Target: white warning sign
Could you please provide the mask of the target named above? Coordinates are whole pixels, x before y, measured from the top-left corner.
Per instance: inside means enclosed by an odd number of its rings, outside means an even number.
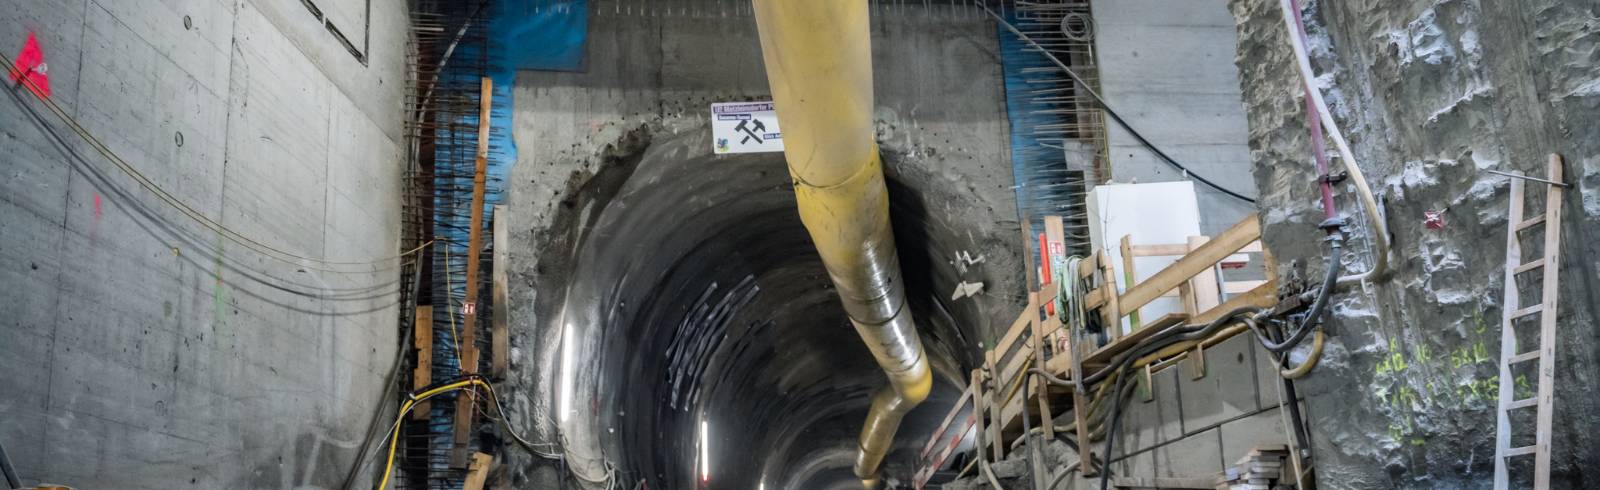
[[[711,106],[714,152],[718,154],[766,152],[780,152],[784,150],[782,137],[772,102],[743,102],[739,103],[715,103]]]

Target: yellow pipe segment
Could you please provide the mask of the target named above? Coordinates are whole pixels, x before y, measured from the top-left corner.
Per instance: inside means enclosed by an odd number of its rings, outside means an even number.
[[[855,0],[753,0],[765,64],[784,140],[786,160],[793,179],[799,211],[853,325],[891,382],[875,394],[861,434],[855,473],[868,486],[876,485],[879,467],[905,414],[927,397],[932,387],[931,372],[905,299],[904,288],[890,224],[887,190],[874,134],[871,52],[867,1]]]

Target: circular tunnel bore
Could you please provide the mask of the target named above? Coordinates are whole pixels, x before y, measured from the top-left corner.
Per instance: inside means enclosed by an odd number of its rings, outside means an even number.
[[[565,284],[544,286],[558,312],[544,316],[566,342],[547,390],[574,473],[594,477],[613,473],[628,487],[643,480],[652,488],[793,488],[797,489],[860,488],[851,468],[870,393],[887,382],[845,315],[795,209],[794,192],[781,153],[711,156],[708,132],[701,131],[648,142],[637,154],[621,156],[589,180],[588,196],[573,196],[564,221],[572,228]],[[887,478],[906,480],[914,470],[911,459],[957,395],[965,372],[976,364],[979,341],[991,337],[996,319],[1014,315],[1021,295],[1006,286],[1020,277],[1014,250],[1008,256],[1005,237],[989,237],[949,226],[927,203],[959,198],[892,154],[884,154],[890,178],[891,211],[910,303],[938,379],[932,398],[908,416],[884,468]],[[950,290],[976,276],[994,276],[988,295],[952,300]],[[952,261],[961,250],[987,257],[980,273]]]

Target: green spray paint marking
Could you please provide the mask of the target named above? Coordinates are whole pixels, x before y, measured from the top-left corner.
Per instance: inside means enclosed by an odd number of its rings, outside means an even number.
[[[222,256],[224,252],[224,244],[222,236],[218,234],[216,240],[213,267],[213,273],[215,280],[213,290],[214,330],[221,332],[226,326],[226,314],[228,299],[228,294],[223,277],[223,271]]]

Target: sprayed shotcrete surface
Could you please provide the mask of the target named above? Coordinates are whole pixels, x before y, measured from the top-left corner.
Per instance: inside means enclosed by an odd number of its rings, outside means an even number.
[[[1496,397],[1499,383],[1512,382],[1521,397],[1533,392],[1533,372],[1497,379],[1508,179],[1482,170],[1515,170],[1542,175],[1545,154],[1563,153],[1572,189],[1566,197],[1556,380],[1555,482],[1562,488],[1590,488],[1598,483],[1583,471],[1600,457],[1593,434],[1600,428],[1600,401],[1595,395],[1597,297],[1592,288],[1600,262],[1595,238],[1600,211],[1595,195],[1600,183],[1600,118],[1600,6],[1585,0],[1538,0],[1513,2],[1366,0],[1310,3],[1307,12],[1314,61],[1333,109],[1381,200],[1394,245],[1391,279],[1339,296],[1328,321],[1331,342],[1321,366],[1303,385],[1312,412],[1320,483],[1326,488],[1486,488],[1493,471]],[[1276,0],[1232,0],[1240,40],[1238,56],[1267,243],[1281,259],[1299,258],[1315,264],[1319,251],[1313,227],[1320,220],[1298,83]],[[1366,242],[1358,239],[1345,258],[1348,269],[1365,270]],[[1445,228],[1433,231],[1423,225],[1425,211],[1445,211]],[[1353,199],[1343,198],[1343,210],[1353,210]]]

